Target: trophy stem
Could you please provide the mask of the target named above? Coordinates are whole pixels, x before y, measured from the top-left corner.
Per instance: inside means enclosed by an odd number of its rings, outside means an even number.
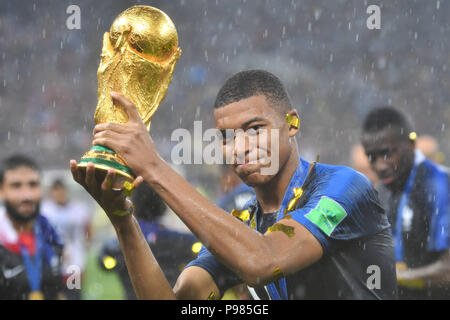
[[[86,168],[88,163],[91,161],[96,169],[96,178],[99,183],[101,183],[106,175],[107,171],[111,168],[115,169],[116,173],[116,178],[114,183],[113,181],[113,187],[118,188],[123,187],[123,183],[126,181],[132,182],[136,177],[132,171],[115,151],[103,146],[96,145],[91,148],[88,152],[84,154],[79,163],[78,167],[82,168]]]

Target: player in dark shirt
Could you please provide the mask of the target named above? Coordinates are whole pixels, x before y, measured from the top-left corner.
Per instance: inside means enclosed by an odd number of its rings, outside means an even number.
[[[157,154],[151,139],[134,106],[127,98],[118,93],[111,93],[114,103],[127,111],[130,120],[124,125],[107,123],[97,125],[94,130],[94,145],[103,145],[116,151],[125,161],[137,176],[133,186],[146,181],[172,209],[222,265],[238,276],[241,282],[259,291],[266,289],[272,299],[292,299],[302,295],[292,292],[292,279],[306,280],[307,297],[323,299],[336,297],[357,299],[368,298],[385,298],[392,299],[396,297],[395,267],[393,256],[393,243],[388,231],[389,225],[369,181],[360,174],[348,168],[318,165],[300,159],[295,135],[299,132],[299,115],[292,107],[287,94],[280,80],[266,71],[251,70],[239,73],[230,78],[220,90],[215,102],[214,115],[217,129],[222,135],[222,153],[241,180],[254,189],[257,200],[247,212],[234,211],[229,214],[206,199],[178,174]],[[128,211],[130,204],[119,192],[110,188],[115,171],[110,169],[101,184],[97,183],[94,164],[89,163],[86,170],[78,169],[76,161],[71,160],[71,169],[74,179],[86,188],[105,210],[117,232],[137,296],[142,299],[218,299],[223,293],[222,286],[207,269],[199,265],[190,266],[183,270],[173,290],[144,241],[135,219],[129,215],[113,215],[116,210]],[[276,212],[276,222],[263,234],[255,230],[260,216]],[[251,227],[236,218],[249,222]],[[302,271],[309,272],[301,277]]]
[[[39,206],[41,198],[40,173],[34,161],[21,155],[13,155],[3,160],[0,166],[0,187],[4,207],[0,211],[0,300],[9,299],[17,300],[28,299],[36,300],[45,299],[56,299],[63,298],[62,292],[63,284],[61,269],[61,259],[63,246],[58,236],[45,217],[40,215]]]
[[[450,299],[450,255],[449,251],[450,245],[449,231],[450,215],[450,177],[448,169],[427,160],[421,152],[415,148],[415,140],[416,134],[407,120],[401,113],[390,107],[382,107],[372,110],[366,117],[363,127],[363,134],[362,141],[373,169],[380,179],[380,198],[385,208],[392,227],[393,233],[399,285],[399,299]]]

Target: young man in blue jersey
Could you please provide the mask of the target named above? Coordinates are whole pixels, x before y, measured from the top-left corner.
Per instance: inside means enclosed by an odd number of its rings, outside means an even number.
[[[116,210],[128,210],[131,204],[117,191],[110,189],[115,170],[109,171],[101,185],[95,181],[93,163],[89,164],[85,173],[77,168],[77,161],[71,160],[71,170],[75,180],[85,187],[104,209],[116,230],[137,296],[142,299],[205,299],[220,298],[225,290],[239,283],[246,283],[255,299],[396,299],[396,285],[393,246],[388,220],[378,202],[376,193],[366,177],[349,168],[310,163],[299,157],[295,136],[299,130],[299,116],[291,105],[287,94],[280,80],[272,74],[262,70],[252,70],[239,73],[228,79],[217,95],[214,111],[216,126],[223,134],[223,153],[232,155],[231,167],[246,184],[254,188],[255,196],[243,210],[227,213],[205,198],[163,161],[156,151],[152,141],[133,104],[123,94],[111,93],[115,104],[126,109],[130,117],[127,125],[100,124],[95,127],[93,143],[103,145],[114,150],[122,157],[137,176],[134,186],[146,181],[162,198],[200,240],[204,246],[198,257],[184,269],[173,290],[169,285],[142,236],[137,223],[132,215],[119,216],[112,214]],[[256,136],[269,143],[249,143],[250,136]],[[272,142],[272,134],[261,137],[263,130],[278,133]],[[246,132],[232,136],[226,135],[227,130]],[[256,154],[265,155],[255,161],[250,156]],[[275,173],[263,170],[276,167]],[[238,143],[237,139],[243,137],[245,143]]]
[[[450,241],[449,234],[450,212],[450,177],[449,170],[430,161],[415,147],[416,134],[407,120],[400,112],[388,106],[376,108],[367,115],[363,125],[362,141],[372,167],[381,181],[380,198],[385,208],[392,227],[397,265],[399,286],[399,299],[450,299]]]

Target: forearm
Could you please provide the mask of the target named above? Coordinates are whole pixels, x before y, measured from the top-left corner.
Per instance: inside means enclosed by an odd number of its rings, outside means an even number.
[[[438,261],[428,265],[421,267],[412,269],[408,269],[402,274],[401,278],[403,278],[406,280],[419,279],[433,286],[437,285],[438,286],[444,284],[450,284],[450,269],[447,263],[443,261],[439,260]]]
[[[144,237],[136,220],[133,216],[129,216],[120,224],[114,225],[119,241],[125,260],[128,271],[133,287],[138,298],[151,300],[155,299],[159,300],[166,299],[175,299],[174,293],[152,253]]]
[[[402,280],[407,281],[416,280],[418,279],[424,283],[433,286],[440,286],[444,284],[450,284],[450,251],[446,249],[441,255],[438,260],[428,265],[417,268],[412,268],[404,270],[399,270],[398,273],[399,284]]]
[[[153,188],[185,224],[215,256],[244,279],[256,274],[261,270],[272,270],[270,265],[271,249],[264,236],[250,228],[217,206],[202,195],[182,177],[172,170],[166,162],[160,161],[157,168],[152,168],[143,176],[144,180]]]

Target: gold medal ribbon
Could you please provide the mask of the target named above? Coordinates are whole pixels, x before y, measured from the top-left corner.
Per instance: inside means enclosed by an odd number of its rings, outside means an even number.
[[[301,197],[303,193],[303,190],[300,186],[299,188],[295,188],[293,189],[294,193],[294,197],[290,200],[284,212],[284,214],[285,214],[293,210],[295,207],[298,201]]]

